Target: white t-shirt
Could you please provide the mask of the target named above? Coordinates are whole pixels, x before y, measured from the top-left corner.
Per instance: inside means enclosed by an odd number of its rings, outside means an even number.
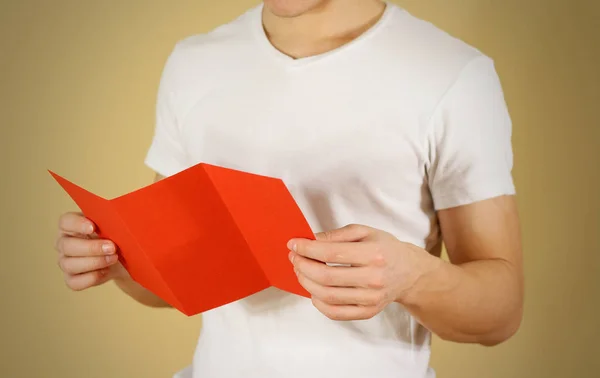
[[[165,67],[158,95],[156,132],[145,163],[161,175],[169,176],[198,163],[203,162],[283,179],[316,233],[354,223],[386,230],[404,241],[430,250],[441,241],[435,210],[467,204],[497,196],[515,193],[512,177],[511,121],[492,60],[482,53],[390,3],[379,22],[359,38],[329,53],[295,60],[279,52],[267,40],[261,24],[261,4],[231,22],[205,34],[190,37],[178,42]],[[419,378],[435,376],[429,366],[431,334],[398,304],[392,304],[371,320],[343,322],[327,319],[308,300],[273,288],[203,314],[203,326],[193,362],[193,378],[243,377],[248,378]]]

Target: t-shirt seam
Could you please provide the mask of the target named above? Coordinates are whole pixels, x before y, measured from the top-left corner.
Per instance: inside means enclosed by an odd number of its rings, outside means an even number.
[[[424,152],[423,157],[423,166],[426,172],[427,181],[429,186],[429,172],[427,172],[427,167],[429,162],[429,149],[427,145],[429,138],[433,132],[434,126],[433,124],[436,116],[451,93],[461,80],[470,66],[480,59],[490,59],[483,55],[477,55],[466,63],[460,70],[452,82],[440,96],[440,98],[434,106],[427,120],[423,140],[421,142],[422,151]]]
[[[356,39],[337,49],[337,51],[331,51],[297,60],[288,60],[281,56],[276,56],[275,52],[267,44],[268,42],[264,40],[264,36],[257,24],[262,28],[262,4],[256,7],[254,16],[259,20],[248,17],[249,21],[248,25],[251,29],[252,39],[259,45],[258,47],[261,51],[277,64],[281,65],[286,70],[293,70],[295,71],[305,69],[314,65],[327,63],[330,60],[340,59],[341,53],[350,51],[359,47],[370,40],[377,37],[389,24],[397,12],[403,9],[390,1],[385,1],[386,8],[382,17],[375,24]]]
[[[445,208],[454,206],[458,203],[463,204],[471,202],[480,195],[490,196],[490,192],[496,193],[494,195],[503,195],[516,194],[513,182],[508,182],[502,178],[498,178],[498,175],[492,174],[480,179],[470,180],[470,186],[466,186],[452,185],[448,187],[444,188],[444,193],[436,192],[433,196],[435,209],[439,210],[440,207]]]
[[[198,99],[191,102],[192,106],[182,107],[183,86],[182,69],[179,68],[185,60],[185,50],[183,45],[188,38],[184,38],[176,43],[171,52],[171,57],[173,66],[171,69],[174,75],[172,83],[167,89],[167,94],[171,96],[170,106],[172,106],[173,114],[176,123],[175,128],[177,134],[178,140],[173,140],[174,144],[181,155],[186,160],[181,162],[184,166],[188,164],[189,155],[184,143],[185,139],[184,133],[185,131],[185,123],[190,114],[191,114]]]

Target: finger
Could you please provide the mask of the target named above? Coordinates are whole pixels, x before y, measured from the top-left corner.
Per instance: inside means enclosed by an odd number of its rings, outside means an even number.
[[[75,275],[100,270],[111,266],[118,262],[118,258],[116,254],[103,257],[62,257],[59,261],[59,265],[62,271],[70,275]]]
[[[362,240],[368,237],[374,230],[374,229],[367,226],[359,225],[355,224],[351,224],[337,229],[319,233],[315,235],[316,239],[320,241],[331,242],[354,242]]]
[[[92,287],[100,285],[106,282],[110,279],[109,270],[107,269],[102,269],[82,274],[74,275],[65,275],[65,283],[71,290],[78,291],[84,290]]]
[[[57,250],[61,253],[68,257],[76,257],[95,256],[112,255],[116,253],[116,247],[114,243],[108,240],[94,239],[85,239],[77,237],[64,235],[57,240]]]
[[[302,274],[298,274],[299,283],[315,298],[327,304],[334,305],[349,305],[372,306],[376,306],[384,302],[383,291],[379,291],[360,288],[326,287],[318,284]]]
[[[373,244],[365,242],[326,242],[303,239],[297,241],[294,247],[293,251],[302,256],[325,263],[343,264],[355,266],[365,266],[375,263],[379,258]]]
[[[296,254],[293,258],[293,264],[298,273],[302,274],[311,280],[323,286],[348,287],[356,287],[380,289],[382,285],[374,279],[371,268],[365,267],[332,267],[317,261],[312,260]]]
[[[78,234],[87,235],[91,235],[95,229],[95,225],[90,220],[86,218],[80,213],[69,212],[62,215],[59,219],[59,229],[62,233],[70,235]]]
[[[366,320],[372,318],[380,312],[380,308],[373,306],[363,306],[343,305],[341,306],[328,304],[314,297],[312,300],[313,305],[322,313],[329,318],[333,320],[343,321],[360,320]]]

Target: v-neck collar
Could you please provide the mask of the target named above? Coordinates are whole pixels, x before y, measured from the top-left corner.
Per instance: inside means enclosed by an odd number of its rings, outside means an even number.
[[[377,22],[359,36],[349,42],[329,51],[315,55],[299,58],[294,58],[285,54],[273,46],[268,37],[264,29],[262,18],[264,3],[262,3],[254,9],[250,15],[251,28],[254,35],[265,52],[270,55],[281,64],[289,68],[305,66],[317,61],[323,61],[343,53],[348,50],[360,45],[370,38],[387,23],[396,9],[395,5],[385,1],[386,7]]]

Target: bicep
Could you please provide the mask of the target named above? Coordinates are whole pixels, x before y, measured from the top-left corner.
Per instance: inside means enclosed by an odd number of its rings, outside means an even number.
[[[512,123],[500,81],[492,60],[486,57],[478,57],[467,65],[432,117],[432,127],[430,131],[428,149],[430,153],[427,170],[429,185],[442,230],[443,240],[451,262],[461,264],[472,261],[496,259],[520,265],[521,253],[519,225],[515,196],[516,192],[511,172],[513,167],[512,138]]]
[[[461,264],[481,260],[500,260],[504,261],[520,271],[522,266],[522,255],[520,225],[515,197],[511,195],[504,195],[462,206],[440,210],[438,214],[443,239],[450,261],[454,264]]]

